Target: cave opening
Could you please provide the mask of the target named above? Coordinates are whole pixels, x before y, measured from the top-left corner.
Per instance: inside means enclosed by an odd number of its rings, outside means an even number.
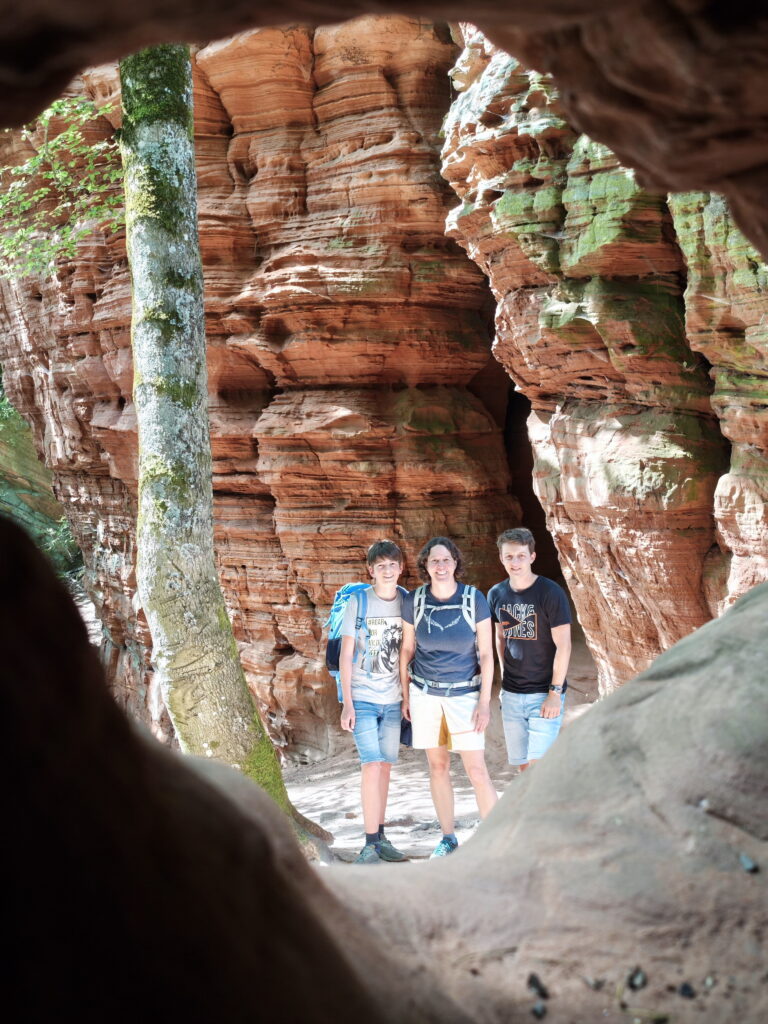
[[[536,572],[565,585],[555,543],[547,528],[545,512],[533,488],[534,456],[527,428],[527,422],[532,406],[530,400],[518,390],[505,369],[492,355],[487,364],[470,383],[468,390],[478,398],[494,418],[502,438],[510,475],[510,493],[519,503],[522,515],[520,524],[531,530],[536,542]]]

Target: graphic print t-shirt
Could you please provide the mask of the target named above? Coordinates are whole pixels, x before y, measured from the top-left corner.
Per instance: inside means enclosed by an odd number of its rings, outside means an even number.
[[[358,613],[358,595],[353,595],[347,603],[341,629],[341,636],[356,637],[356,654],[352,668],[352,699],[380,704],[393,703],[401,701],[401,692],[399,672],[399,658],[402,636],[402,594],[398,591],[392,600],[386,601],[377,596],[371,585],[367,591],[367,607],[366,618],[368,633],[364,627],[356,632],[355,626]]]
[[[445,684],[472,680],[480,671],[476,647],[476,634],[464,617],[461,610],[462,598],[466,585],[459,582],[455,595],[445,600],[437,600],[427,586],[424,614],[416,629],[416,649],[412,666],[413,673],[422,678]],[[475,596],[476,623],[490,618],[490,610],[483,594],[478,591]],[[413,625],[415,591],[406,595],[403,602],[403,621]]]
[[[547,692],[552,678],[552,670],[556,649],[551,633],[551,628],[571,623],[571,612],[565,592],[558,584],[540,575],[529,588],[519,591],[513,590],[508,579],[496,585],[489,591],[488,599],[494,622],[501,623],[505,640],[504,663],[502,685],[505,690],[521,693]]]

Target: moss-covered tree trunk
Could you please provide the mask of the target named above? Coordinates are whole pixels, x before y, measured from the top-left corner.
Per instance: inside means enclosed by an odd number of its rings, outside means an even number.
[[[152,638],[155,663],[168,709],[183,751],[217,758],[237,767],[260,784],[283,808],[290,808],[275,752],[263,729],[245,681],[215,566],[213,541],[211,459],[207,405],[207,379],[202,270],[198,239],[190,55],[186,46],[164,45],[143,51],[121,62],[123,117],[121,140],[125,174],[127,244],[133,291],[132,339],[134,368],[134,396],[139,432],[139,496],[137,584]]]

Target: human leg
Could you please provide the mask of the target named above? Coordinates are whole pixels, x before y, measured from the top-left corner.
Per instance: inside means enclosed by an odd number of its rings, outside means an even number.
[[[400,701],[383,706],[379,720],[379,747],[381,752],[380,773],[380,807],[379,828],[383,827],[388,797],[392,765],[398,761],[400,743],[401,709]]]
[[[369,762],[361,765],[361,800],[363,812],[363,822],[366,835],[378,834],[379,825],[383,817],[382,794],[382,780],[385,773],[382,769],[389,769],[388,765],[384,765],[380,762]]]
[[[424,694],[420,689],[412,684],[410,688],[410,711],[413,730],[413,748],[426,750],[430,776],[430,788],[434,806],[444,836],[432,856],[443,856],[455,849],[457,842],[453,833],[454,823],[454,795],[450,775],[450,756],[447,748],[441,745],[441,735],[444,724],[444,699],[435,695]]]
[[[391,764],[384,762],[380,762],[380,814],[378,830],[378,842],[377,846],[379,855],[382,860],[390,862],[398,862],[408,860],[407,856],[395,847],[384,833],[384,826],[391,771]],[[399,705],[398,707],[398,732],[399,728]]]
[[[460,752],[465,771],[474,790],[481,819],[486,817],[498,800],[498,796],[490,776],[485,760],[484,750],[469,750]]]
[[[548,694],[529,695],[536,700],[531,701],[528,723],[528,762],[532,763],[543,756],[558,736],[562,723],[565,694],[561,698],[561,708],[560,715],[556,718],[542,718],[540,712],[541,707]]]
[[[398,702],[385,707],[380,724],[380,746],[385,760],[380,763],[380,812],[378,838],[378,851],[381,859],[390,862],[398,862],[407,860],[406,855],[399,851],[384,834],[384,826],[392,765],[397,759],[399,754],[401,719],[401,704]]]
[[[528,767],[528,717],[526,701],[528,695],[502,690],[501,697],[502,721],[508,757],[508,763],[524,770]]]
[[[357,859],[360,863],[376,863],[380,861],[379,828],[384,816],[392,763],[397,759],[399,740],[399,704],[381,705],[363,701],[354,701],[355,723],[353,734],[361,760],[361,798],[365,836],[365,845]],[[393,716],[389,712],[393,707],[398,711],[396,739],[392,737],[394,732]],[[386,859],[405,859],[401,855]]]
[[[380,813],[379,820],[379,828],[383,827],[385,819],[391,775],[391,765],[385,762],[380,762],[380,779],[379,802]]]
[[[433,801],[440,826],[444,835],[453,834],[454,826],[454,794],[450,774],[450,756],[448,750],[442,747],[435,747],[426,750],[430,774],[430,787]]]
[[[482,818],[486,817],[498,799],[497,795],[486,766],[484,753],[485,741],[485,732],[477,732],[474,727],[474,714],[479,697],[479,692],[445,698],[444,709],[451,740],[451,748],[460,753],[466,773],[474,789],[479,811]]]

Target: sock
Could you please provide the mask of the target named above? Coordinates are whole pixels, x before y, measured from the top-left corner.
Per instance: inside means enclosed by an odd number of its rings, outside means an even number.
[[[454,832],[449,834],[443,834],[443,839],[446,839],[453,843],[453,844],[458,845],[458,841]]]
[[[376,845],[379,841],[379,834],[377,833],[370,834],[366,833],[365,836],[365,845]]]
[[[384,831],[385,827],[382,823],[379,827],[378,834],[378,838],[380,839],[384,838]]]

